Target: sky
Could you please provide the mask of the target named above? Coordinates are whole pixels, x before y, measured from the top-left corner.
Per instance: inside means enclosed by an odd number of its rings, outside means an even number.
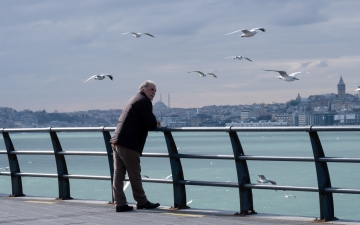
[[[139,85],[146,80],[153,80],[157,85],[157,93],[152,103],[162,100],[167,105],[169,94],[171,108],[191,108],[212,105],[240,105],[258,103],[285,103],[299,95],[306,98],[310,95],[337,93],[337,85],[341,76],[346,85],[346,93],[355,94],[356,85],[360,85],[360,12],[360,1],[354,0],[270,0],[227,0],[185,0],[181,1],[155,0],[61,0],[5,0],[0,2],[0,88],[1,92],[0,107],[9,107],[19,110],[27,109],[66,112],[100,109],[121,109],[132,96],[137,93]],[[306,73],[298,74],[299,81],[286,82],[277,78],[278,73],[263,70],[281,70],[290,73],[301,71]],[[225,35],[233,31],[263,27],[267,32],[259,31],[254,37],[240,38],[241,32]],[[115,79],[93,80],[83,83],[86,79],[95,74],[111,74]],[[146,32],[152,34],[155,38],[144,35],[137,39],[123,32]],[[188,71],[198,71],[215,73],[218,79],[210,76],[202,77]],[[250,58],[252,62],[245,60],[223,59],[235,55],[242,55]]]

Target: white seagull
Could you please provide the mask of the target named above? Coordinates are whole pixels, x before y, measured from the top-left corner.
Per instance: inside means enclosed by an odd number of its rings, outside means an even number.
[[[225,59],[230,59],[228,58],[237,59],[239,60],[244,59],[242,58],[249,60],[247,61],[252,61],[252,60],[246,57],[239,55],[241,56],[232,56],[224,58]]]
[[[286,71],[270,70],[263,70],[266,71],[272,71],[277,72],[281,75],[276,77],[278,77],[278,78],[283,80],[285,81],[292,82],[290,81],[300,80],[294,76],[297,74],[304,73],[302,72],[297,72],[291,73],[289,76]]]
[[[200,71],[189,71],[191,72],[187,72],[190,73],[195,72],[196,73],[200,76],[202,77],[206,77],[206,75],[209,75],[215,77],[213,78],[217,78],[217,76],[213,73],[204,73]]]
[[[357,89],[354,91],[360,91],[360,86],[357,86]]]
[[[106,78],[107,75],[111,80],[113,80],[113,76],[109,74],[102,74],[100,75],[94,75],[89,78],[82,83],[84,83],[92,79],[98,80],[102,80]]]
[[[130,182],[128,180],[123,187],[123,191],[125,191],[130,184]]]
[[[147,35],[151,37],[155,38],[152,34],[148,33],[144,33],[130,32],[125,32],[127,33],[123,33],[120,35],[128,34],[132,34],[135,38],[139,38],[142,34]]]
[[[291,197],[295,198],[297,197],[293,195],[289,195],[285,194],[284,197],[287,198],[291,198]]]
[[[267,178],[263,175],[257,175],[261,178],[260,179],[256,181],[259,183],[270,183],[274,185],[276,185],[276,182],[271,180]]]
[[[255,35],[257,33],[256,30],[260,30],[264,32],[265,32],[265,29],[261,27],[257,27],[259,28],[254,28],[250,30],[245,29],[234,31],[230,33],[224,35],[234,34],[232,33],[240,32],[240,30],[243,34],[242,33],[241,37],[251,37]]]

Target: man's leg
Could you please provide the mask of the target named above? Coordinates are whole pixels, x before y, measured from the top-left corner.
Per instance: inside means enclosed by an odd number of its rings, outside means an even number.
[[[127,170],[131,186],[134,199],[137,203],[138,205],[142,205],[148,202],[148,200],[145,194],[145,192],[142,185],[141,170],[140,161],[140,153],[134,150],[121,146],[119,146],[120,149],[119,154]]]
[[[113,151],[114,170],[113,183],[113,193],[114,199],[116,202],[116,206],[123,206],[127,204],[127,202],[125,194],[123,190],[124,183],[123,182],[125,178],[126,170],[126,168],[120,156],[119,157],[120,146],[116,145],[112,147]]]

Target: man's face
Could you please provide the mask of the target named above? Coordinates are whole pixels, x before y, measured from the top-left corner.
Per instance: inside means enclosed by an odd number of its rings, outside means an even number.
[[[155,85],[150,83],[147,87],[143,89],[143,91],[150,100],[153,100],[154,96],[155,98],[156,91],[156,87]]]

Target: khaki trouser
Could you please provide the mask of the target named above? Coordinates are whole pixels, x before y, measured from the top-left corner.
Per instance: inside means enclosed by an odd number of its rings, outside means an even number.
[[[129,178],[134,200],[136,201],[138,205],[144,205],[148,200],[146,196],[142,185],[141,172],[140,159],[140,155],[137,151],[121,146],[112,144],[113,154],[114,167],[113,186],[113,191],[114,199],[116,202],[116,206],[123,206],[127,204],[126,196],[123,190],[124,184],[123,182],[125,178],[126,171],[127,171]]]

